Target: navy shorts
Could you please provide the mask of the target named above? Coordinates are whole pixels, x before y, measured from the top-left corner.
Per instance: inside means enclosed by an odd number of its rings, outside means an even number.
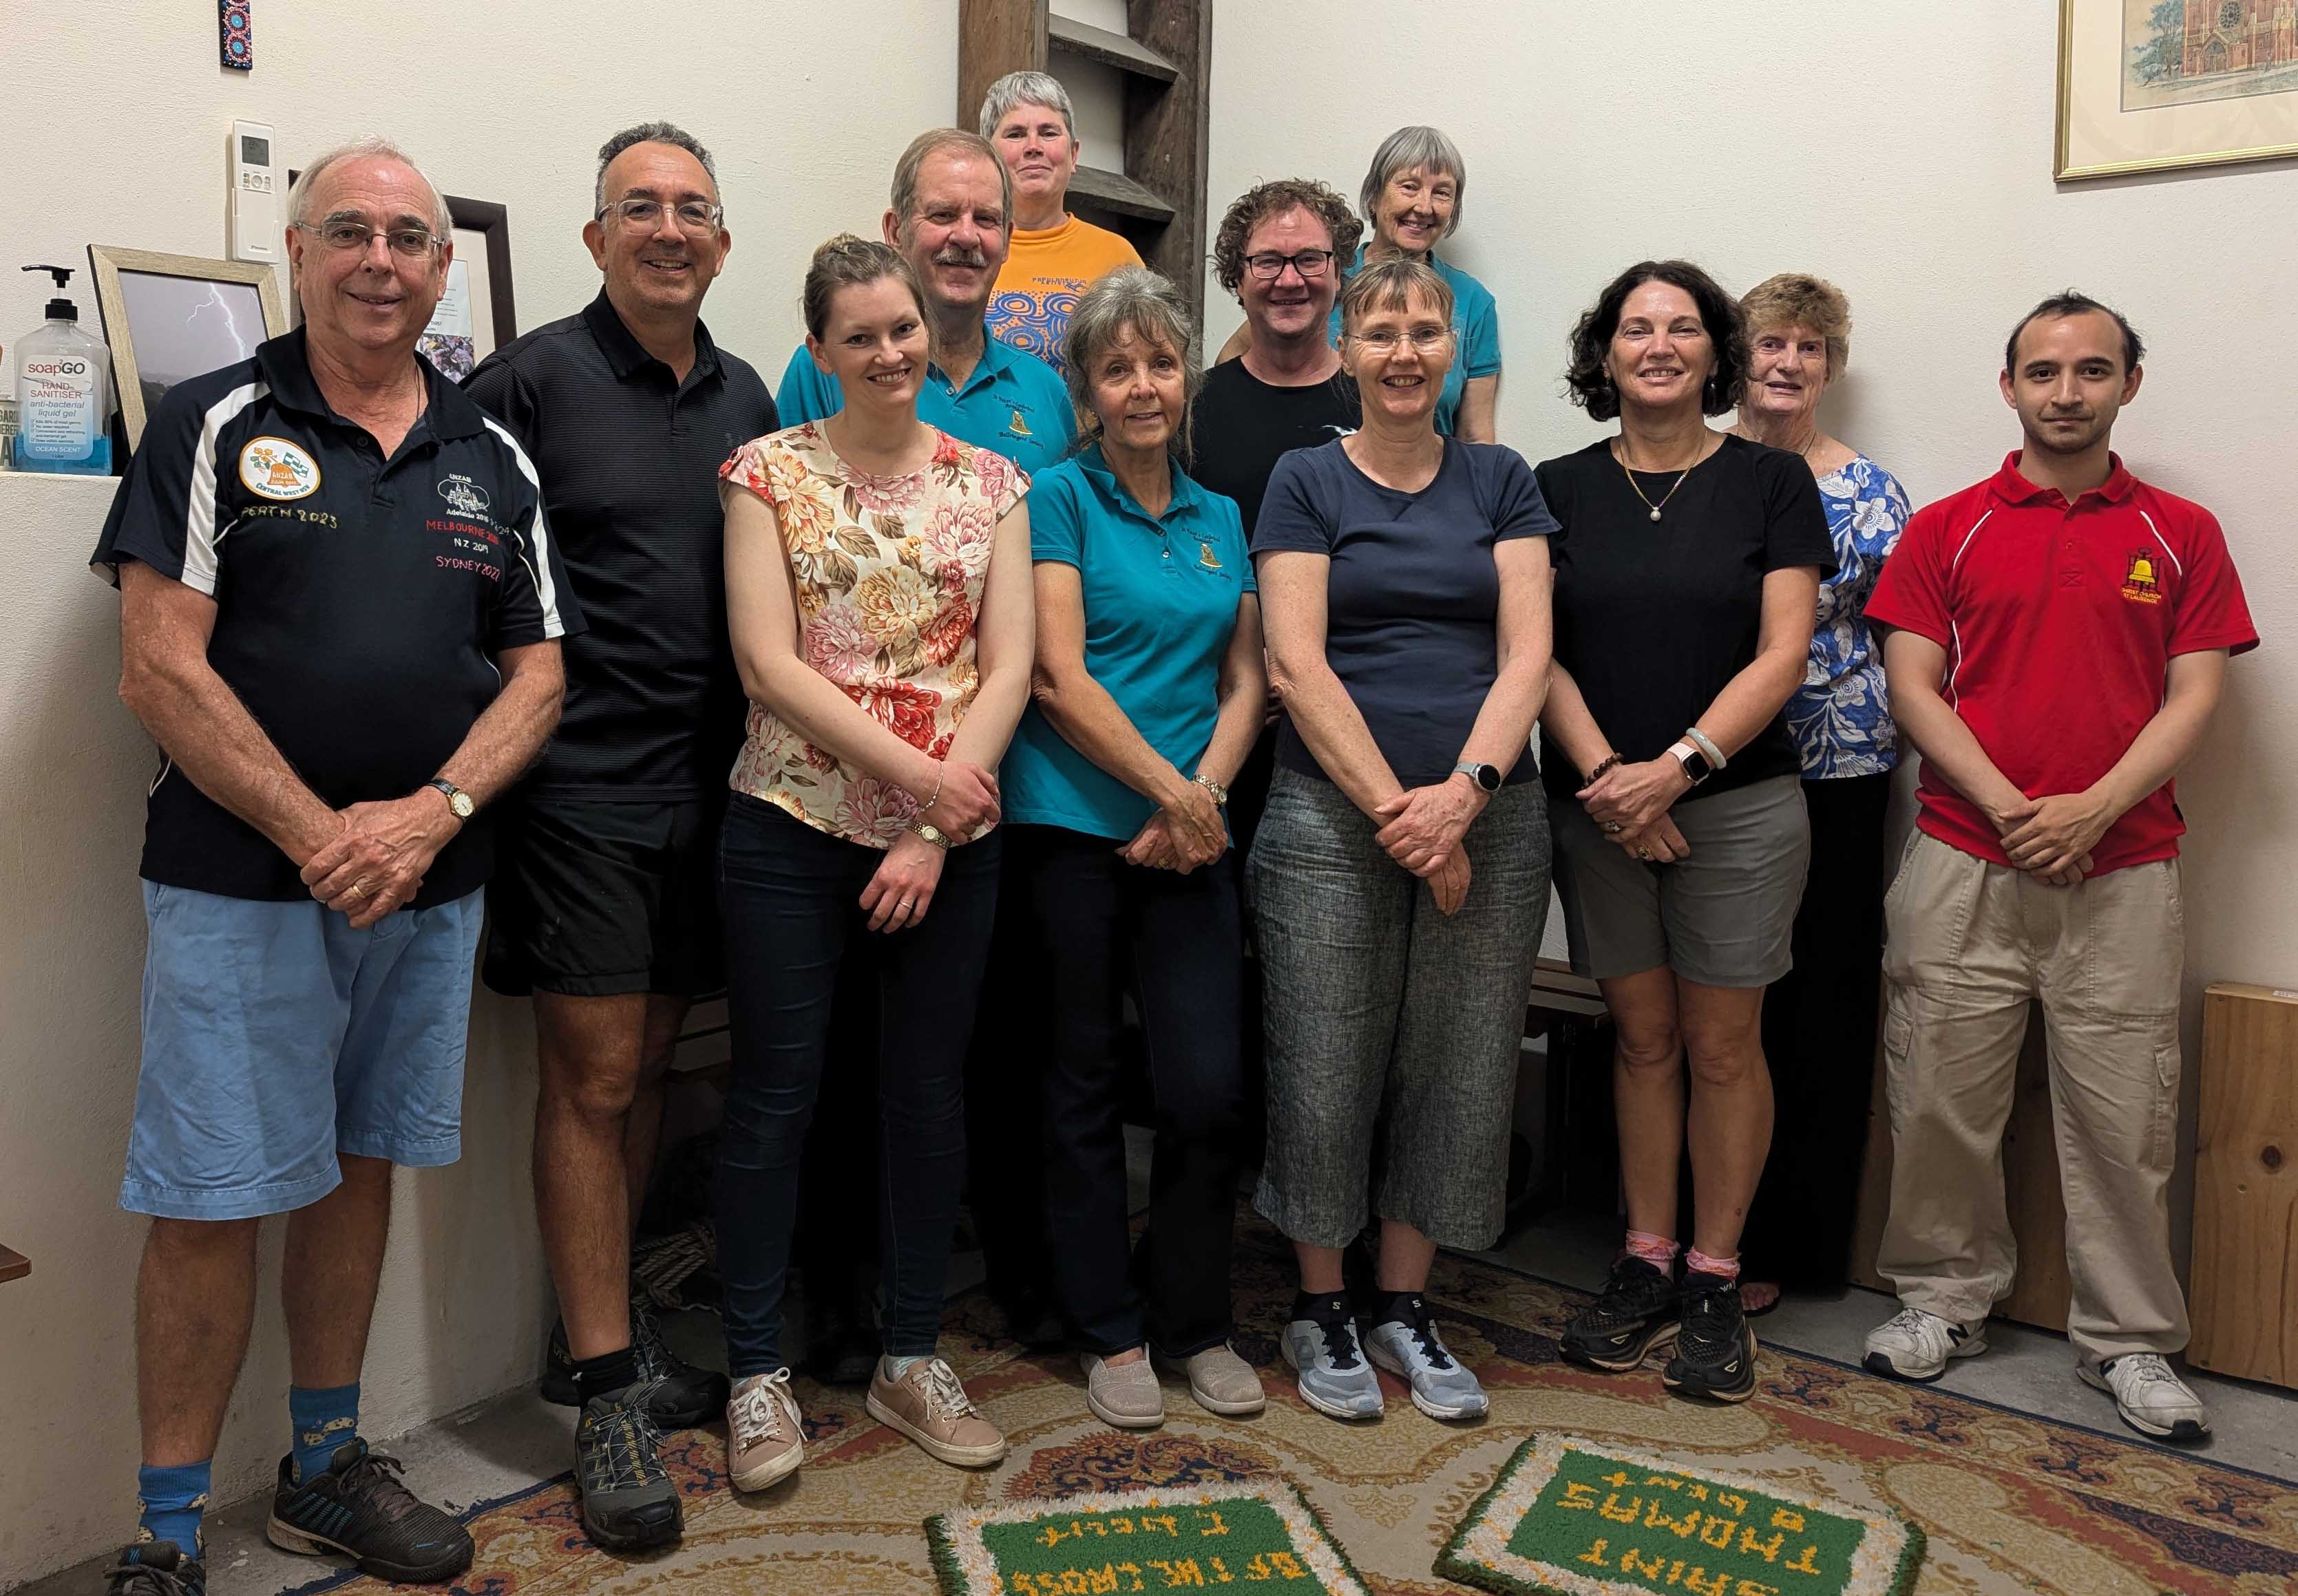
[[[132,1212],[178,1219],[231,1221],[285,1212],[318,1201],[341,1183],[338,1152],[418,1167],[448,1164],[457,1158],[472,977],[482,919],[481,893],[421,910],[398,910],[365,931],[314,901],[268,901],[231,898],[145,881],[148,944],[142,996],[142,1061],[120,1205]]]

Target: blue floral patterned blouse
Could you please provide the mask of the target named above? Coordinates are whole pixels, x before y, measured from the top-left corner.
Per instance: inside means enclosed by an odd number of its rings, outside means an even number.
[[[1864,613],[1886,558],[1897,545],[1911,514],[1909,501],[1896,478],[1862,454],[1817,482],[1839,565],[1823,583],[1806,680],[1784,711],[1807,778],[1860,776],[1889,771],[1897,763],[1897,733],[1889,712],[1882,659]]]

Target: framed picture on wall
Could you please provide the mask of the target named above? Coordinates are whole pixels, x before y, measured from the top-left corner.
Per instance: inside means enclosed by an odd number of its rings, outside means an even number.
[[[2062,0],[2054,178],[2062,182],[2298,156],[2298,0]]]
[[[103,335],[110,350],[128,450],[136,448],[150,414],[170,386],[252,356],[260,343],[288,330],[285,311],[273,267],[265,264],[211,259],[94,244],[87,250]]]
[[[451,218],[454,250],[445,292],[417,346],[450,379],[460,382],[493,350],[517,337],[512,271],[508,235],[508,210],[503,204],[449,194],[443,196]],[[290,170],[290,188],[302,173]]]

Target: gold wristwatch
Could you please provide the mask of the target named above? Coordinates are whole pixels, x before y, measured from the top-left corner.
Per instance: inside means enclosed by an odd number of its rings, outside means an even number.
[[[946,851],[951,846],[951,839],[938,827],[928,822],[921,820],[913,824],[911,828],[912,834],[932,845]]]
[[[459,820],[467,820],[475,811],[475,803],[467,792],[444,778],[433,778],[426,785],[441,793],[446,797],[451,812]]]
[[[1228,796],[1228,788],[1223,784],[1203,774],[1198,774],[1191,778],[1194,783],[1203,787],[1210,793],[1218,807],[1225,808]]]

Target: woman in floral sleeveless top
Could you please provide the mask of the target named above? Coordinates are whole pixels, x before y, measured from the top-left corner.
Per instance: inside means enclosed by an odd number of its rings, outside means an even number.
[[[880,1246],[887,1295],[883,1349],[867,1408],[944,1462],[984,1467],[1003,1457],[1006,1444],[936,1353],[950,1239],[963,1173],[963,1071],[994,915],[999,865],[997,768],[1026,701],[1034,636],[1025,476],[1005,457],[966,445],[917,420],[915,400],[930,350],[922,297],[908,263],[889,246],[841,236],[817,251],[804,293],[809,352],[841,389],[840,413],[744,444],[722,470],[731,641],[751,706],[721,843],[720,887],[728,962],[732,1078],[722,1131],[719,1229],[732,1396],[729,1408],[730,1470],[738,1487],[759,1490],[794,1471],[802,1458],[799,1418],[778,1345],[802,1150],[826,1058],[832,995],[846,953],[869,954],[880,991],[880,1090],[885,1188]]]

